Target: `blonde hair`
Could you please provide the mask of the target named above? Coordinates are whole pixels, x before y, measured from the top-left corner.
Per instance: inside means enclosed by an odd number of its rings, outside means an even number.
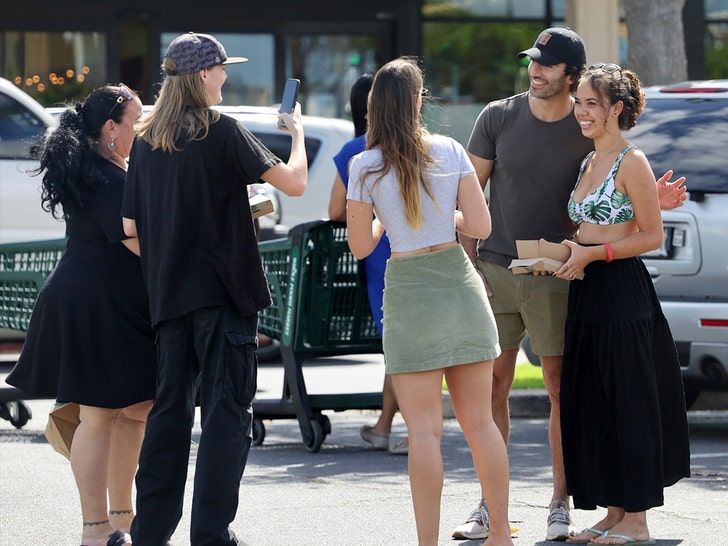
[[[385,64],[376,74],[368,100],[368,112],[367,149],[379,148],[382,155],[382,162],[375,168],[369,168],[363,176],[376,175],[374,184],[378,183],[390,169],[394,170],[399,186],[400,194],[403,200],[406,220],[411,227],[417,229],[423,225],[421,198],[421,188],[434,202],[435,199],[426,176],[428,168],[433,164],[427,141],[428,133],[422,122],[419,102],[423,87],[422,71],[412,59],[400,58]]]
[[[202,80],[197,71],[189,74],[177,75],[167,75],[164,80],[152,112],[142,118],[135,126],[139,137],[150,144],[153,149],[159,149],[170,153],[182,150],[176,145],[180,141],[201,140],[206,138],[211,124],[217,122],[220,116],[219,112],[212,110]],[[172,59],[166,58],[161,67],[166,70],[176,70],[176,65]]]

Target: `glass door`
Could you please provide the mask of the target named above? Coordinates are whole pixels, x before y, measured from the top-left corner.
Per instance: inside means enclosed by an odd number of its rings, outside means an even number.
[[[359,76],[367,72],[374,72],[389,59],[389,46],[387,36],[383,33],[375,33],[362,34],[306,33],[285,36],[284,43],[286,77],[296,77],[302,82],[299,98],[304,114],[328,117],[348,118],[348,102],[350,87]]]

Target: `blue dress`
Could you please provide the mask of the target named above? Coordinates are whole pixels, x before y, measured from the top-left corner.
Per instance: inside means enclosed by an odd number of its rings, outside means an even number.
[[[382,308],[384,284],[384,275],[387,261],[391,254],[390,243],[385,233],[371,254],[363,260],[366,280],[368,297],[372,314],[378,333],[382,335],[382,323],[383,313]],[[347,142],[333,159],[340,177],[344,185],[348,189],[349,178],[348,171],[348,165],[352,157],[366,150],[365,134]]]

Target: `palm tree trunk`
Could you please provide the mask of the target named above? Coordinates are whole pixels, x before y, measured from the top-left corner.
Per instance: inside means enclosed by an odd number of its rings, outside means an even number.
[[[637,73],[644,84],[648,85],[669,84],[687,79],[687,62],[685,50],[682,11],[685,0],[622,0],[625,13],[629,42],[628,66]]]

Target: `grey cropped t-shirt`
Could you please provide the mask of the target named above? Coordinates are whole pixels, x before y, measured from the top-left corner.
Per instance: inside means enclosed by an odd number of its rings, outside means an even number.
[[[476,171],[463,147],[451,138],[432,134],[429,138],[430,152],[433,163],[426,175],[436,202],[421,188],[421,196],[423,223],[419,229],[412,228],[406,220],[403,201],[395,174],[391,168],[378,183],[374,183],[378,175],[366,175],[367,170],[376,168],[381,161],[381,152],[376,148],[365,151],[354,157],[350,164],[347,199],[357,201],[372,203],[377,216],[384,226],[393,252],[401,252],[410,251],[455,240],[454,212],[457,206],[457,197],[460,179]]]

